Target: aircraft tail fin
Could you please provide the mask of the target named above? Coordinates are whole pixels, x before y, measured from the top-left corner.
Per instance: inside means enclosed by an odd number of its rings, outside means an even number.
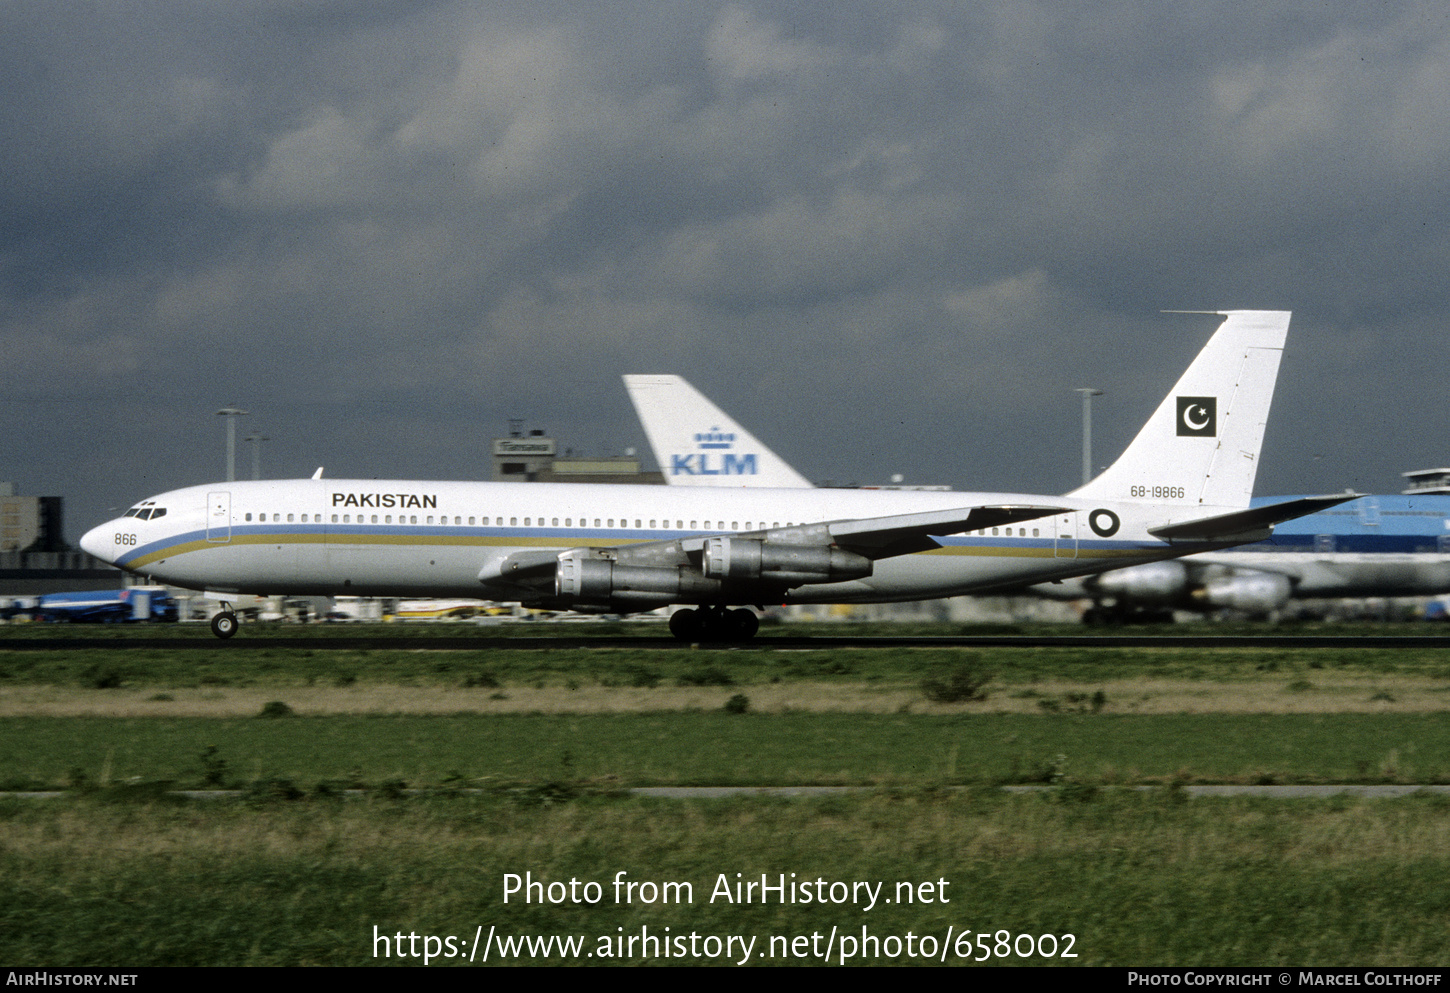
[[[1290,311],[1219,311],[1225,320],[1126,450],[1107,470],[1069,495],[1093,499],[1242,509],[1249,505],[1257,469],[1258,459],[1290,318]]]
[[[738,487],[811,488],[812,484],[686,381],[677,375],[624,375],[624,382],[667,483],[672,485]]]

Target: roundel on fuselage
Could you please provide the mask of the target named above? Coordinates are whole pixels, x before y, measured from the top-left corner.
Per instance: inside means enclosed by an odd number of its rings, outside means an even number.
[[[1097,509],[1090,512],[1088,518],[1089,525],[1094,533],[1102,537],[1109,537],[1117,533],[1120,527],[1120,520],[1114,512],[1106,509]]]

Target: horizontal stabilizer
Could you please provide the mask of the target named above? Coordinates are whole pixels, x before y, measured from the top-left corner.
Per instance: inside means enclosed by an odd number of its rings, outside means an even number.
[[[1324,510],[1330,507],[1359,498],[1362,494],[1351,492],[1343,494],[1301,498],[1180,523],[1172,523],[1149,528],[1149,533],[1163,540],[1212,541],[1242,538],[1246,541],[1260,540],[1270,535],[1275,524]]]

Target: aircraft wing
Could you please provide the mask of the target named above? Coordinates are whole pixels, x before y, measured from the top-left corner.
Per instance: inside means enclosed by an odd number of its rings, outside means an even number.
[[[702,569],[708,543],[730,542],[789,551],[837,549],[868,562],[940,547],[934,537],[1050,516],[1066,509],[1054,506],[1022,505],[986,505],[935,512],[824,522],[724,535],[700,535],[603,548],[586,546],[570,549],[528,549],[488,558],[477,576],[480,583],[493,588],[537,589],[555,576],[560,561],[567,557],[583,556],[646,569]],[[861,566],[869,574],[869,563]]]
[[[825,524],[834,544],[872,559],[885,558],[940,547],[931,536],[959,533],[1050,516],[1071,509],[1051,506],[1025,505],[995,505],[890,517],[840,521]]]
[[[1241,539],[1246,543],[1269,537],[1275,524],[1324,510],[1330,507],[1362,497],[1364,494],[1350,492],[1343,494],[1300,498],[1185,522],[1172,523],[1148,528],[1149,533],[1164,540],[1207,541]]]

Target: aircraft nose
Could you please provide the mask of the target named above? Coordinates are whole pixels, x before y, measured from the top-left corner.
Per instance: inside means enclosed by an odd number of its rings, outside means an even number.
[[[114,562],[113,547],[113,529],[110,522],[91,529],[82,536],[79,543],[82,549],[90,555],[108,562]]]

